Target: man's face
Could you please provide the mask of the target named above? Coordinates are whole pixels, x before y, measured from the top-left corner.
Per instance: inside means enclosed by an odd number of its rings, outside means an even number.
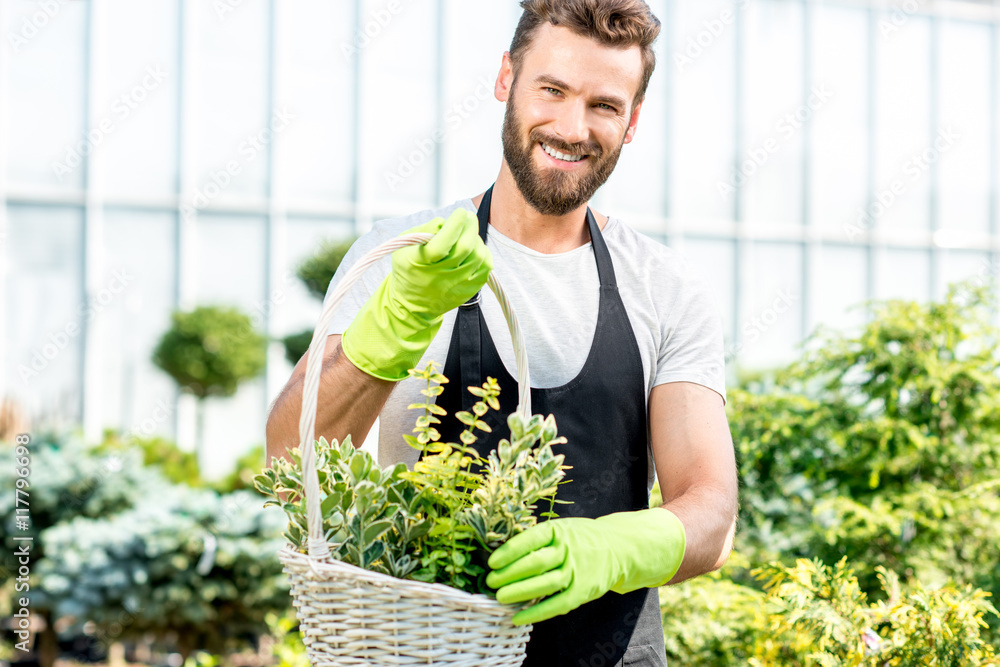
[[[631,141],[639,109],[632,110],[632,101],[640,83],[642,70],[641,53],[638,46],[622,49],[607,47],[562,27],[545,24],[534,34],[531,46],[522,55],[521,66],[515,83],[506,57],[500,80],[508,76],[509,88],[502,136],[505,159],[522,194],[530,205],[544,215],[563,215],[583,205],[609,177],[617,163],[624,143]]]

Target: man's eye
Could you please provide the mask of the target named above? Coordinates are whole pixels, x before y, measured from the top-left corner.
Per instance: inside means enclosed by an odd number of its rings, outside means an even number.
[[[613,107],[605,103],[599,103],[599,105],[598,105],[600,108],[612,111],[616,111],[617,110]]]
[[[547,87],[543,89],[554,94],[559,94],[560,92],[559,90],[551,87]]]

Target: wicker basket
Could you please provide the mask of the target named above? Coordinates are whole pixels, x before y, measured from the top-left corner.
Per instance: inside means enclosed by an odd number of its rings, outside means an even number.
[[[319,485],[316,467],[315,426],[321,363],[333,312],[353,284],[369,266],[398,248],[426,242],[433,235],[424,233],[399,236],[365,255],[345,276],[325,306],[309,347],[300,420],[300,444],[309,531],[308,554],[301,554],[290,544],[278,552],[289,580],[303,639],[312,667],[360,665],[435,665],[456,667],[521,666],[531,626],[514,626],[510,619],[519,607],[501,604],[484,595],[466,593],[450,586],[400,579],[356,567],[333,559],[323,535]],[[518,412],[529,418],[531,413],[527,361],[520,329],[503,291],[491,273],[487,282],[498,298],[511,331],[518,366],[519,398]]]

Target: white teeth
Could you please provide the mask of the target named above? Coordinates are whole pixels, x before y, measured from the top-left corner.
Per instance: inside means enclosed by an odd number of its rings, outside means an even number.
[[[562,153],[554,149],[543,143],[542,144],[543,150],[549,155],[561,160],[571,162],[576,162],[582,160],[584,156],[580,155],[570,155]]]

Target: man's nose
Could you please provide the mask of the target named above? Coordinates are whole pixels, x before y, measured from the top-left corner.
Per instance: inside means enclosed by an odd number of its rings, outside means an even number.
[[[563,105],[561,112],[553,129],[558,136],[565,142],[570,145],[585,142],[590,134],[586,124],[586,104],[581,100],[577,100]]]

